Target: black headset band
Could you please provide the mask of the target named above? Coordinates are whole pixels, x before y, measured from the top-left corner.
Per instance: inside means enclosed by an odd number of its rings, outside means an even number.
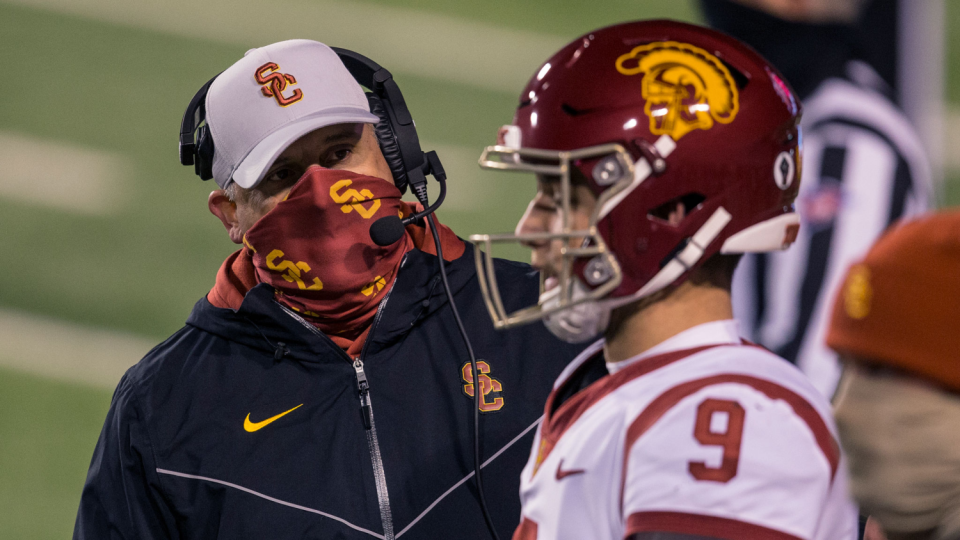
[[[196,147],[194,135],[197,125],[205,114],[205,99],[210,87],[219,74],[205,83],[197,92],[192,99],[184,113],[181,124],[179,139],[179,156],[182,165],[193,165],[195,157]]]
[[[392,79],[392,74],[387,70],[368,57],[347,49],[336,47],[330,47],[338,56],[344,65],[358,83],[379,94],[383,82],[388,79]]]
[[[342,48],[332,47],[347,69],[358,83],[366,87],[385,102],[385,108],[397,138],[403,163],[409,174],[419,170],[424,165],[424,159],[413,120],[401,91],[389,71],[364,55]]]
[[[412,116],[409,112],[402,94],[394,81],[391,73],[386,69],[364,55],[342,48],[332,47],[333,51],[338,55],[345,66],[358,83],[366,87],[379,97],[387,99],[391,104],[400,125],[409,125],[413,123]]]

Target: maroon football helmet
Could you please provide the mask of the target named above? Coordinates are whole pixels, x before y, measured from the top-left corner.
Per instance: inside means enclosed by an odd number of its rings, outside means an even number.
[[[499,145],[486,148],[479,162],[485,168],[527,171],[560,177],[565,221],[562,233],[527,235],[474,235],[481,286],[496,327],[506,327],[544,318],[554,332],[571,341],[587,339],[603,330],[609,310],[683,281],[692,271],[716,253],[760,252],[787,248],[796,236],[800,221],[792,206],[800,185],[800,106],[779,72],[752,49],[727,35],[691,24],[660,20],[625,23],[594,31],[568,44],[539,68],[522,93],[513,124],[500,130]],[[508,315],[504,310],[490,260],[478,252],[484,248],[489,254],[493,242],[534,241],[583,239],[580,249],[565,248],[559,286],[541,295],[540,304]],[[598,199],[588,230],[572,230],[568,218],[572,166],[579,170]],[[680,201],[689,209],[685,217],[674,226],[658,216],[658,209]]]

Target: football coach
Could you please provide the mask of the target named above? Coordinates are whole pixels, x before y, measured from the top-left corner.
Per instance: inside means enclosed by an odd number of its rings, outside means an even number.
[[[407,217],[422,208],[402,202],[396,144],[384,131],[394,117],[383,118],[383,100],[369,98],[335,51],[315,41],[291,40],[252,50],[205,86],[185,117],[201,118],[194,155],[201,178],[211,176],[220,188],[209,195],[208,206],[241,249],[224,261],[211,291],[197,302],[184,327],[126,372],[115,392],[83,487],[74,539],[126,539],[485,538],[487,534],[474,472],[475,443],[478,439],[484,491],[491,519],[501,537],[508,537],[519,519],[519,479],[550,385],[579,350],[556,340],[539,324],[499,333],[489,320],[476,276],[473,251],[446,226],[438,225],[435,245],[429,221],[413,222],[400,229],[399,241],[383,246],[371,241],[371,224],[386,216]],[[497,281],[511,284],[503,299],[513,309],[538,301],[540,279],[528,265],[496,260]],[[449,286],[476,353],[478,382],[457,327],[439,269],[436,245],[441,245]],[[474,406],[479,391],[479,438],[474,438]]]

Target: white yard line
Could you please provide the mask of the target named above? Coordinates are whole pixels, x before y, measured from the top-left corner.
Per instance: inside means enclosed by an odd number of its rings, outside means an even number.
[[[63,321],[4,309],[0,309],[0,366],[46,377],[74,382],[105,389],[113,389],[127,369],[138,361],[160,341],[130,334],[83,326]]]
[[[0,131],[0,197],[35,206],[48,207],[69,212],[90,215],[105,215],[120,209],[127,200],[126,181],[133,169],[130,160],[118,154],[84,147],[78,145],[39,139],[15,133]]]
[[[308,38],[355,50],[372,58],[394,72],[406,73],[514,94],[518,94],[540,64],[567,42],[566,38],[505,28],[429,12],[343,0],[3,0],[7,3],[199,39],[251,47],[291,38]]]

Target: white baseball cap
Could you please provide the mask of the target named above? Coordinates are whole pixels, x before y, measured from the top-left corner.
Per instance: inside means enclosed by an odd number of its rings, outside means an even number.
[[[330,47],[315,41],[298,39],[280,42],[247,51],[244,57],[219,75],[211,85],[206,96],[206,120],[214,141],[213,176],[219,187],[224,188],[232,181],[244,188],[250,188],[258,184],[277,157],[291,144],[305,134],[326,126],[343,123],[376,123],[380,120],[370,112],[368,101],[362,89]]]

